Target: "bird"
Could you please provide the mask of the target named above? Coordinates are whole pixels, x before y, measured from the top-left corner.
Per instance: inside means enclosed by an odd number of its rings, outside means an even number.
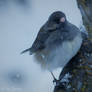
[[[43,69],[48,69],[46,70],[53,71],[53,70],[58,68],[60,67],[64,67],[68,62],[70,60],[77,54],[81,46],[83,41],[82,34],[79,28],[77,27],[73,24],[68,21],[66,15],[61,11],[56,11],[52,13],[49,17],[45,24],[41,27],[38,33],[36,38],[31,47],[21,52],[21,54],[26,53],[24,52],[28,52],[31,54],[29,55],[34,55],[35,59],[36,59],[37,63],[39,63]]]

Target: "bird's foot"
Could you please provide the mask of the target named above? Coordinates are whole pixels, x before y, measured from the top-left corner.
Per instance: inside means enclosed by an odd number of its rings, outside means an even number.
[[[60,84],[60,80],[57,80],[52,72],[50,70],[51,76],[52,74],[54,81],[53,79],[53,84],[58,85]]]
[[[61,84],[60,80],[55,79],[54,78],[53,83],[55,86],[59,86]]]

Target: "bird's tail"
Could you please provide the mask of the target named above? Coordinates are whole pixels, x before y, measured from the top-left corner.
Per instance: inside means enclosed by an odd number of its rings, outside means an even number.
[[[30,48],[27,49],[21,52],[21,54],[25,54],[23,53],[30,51]]]

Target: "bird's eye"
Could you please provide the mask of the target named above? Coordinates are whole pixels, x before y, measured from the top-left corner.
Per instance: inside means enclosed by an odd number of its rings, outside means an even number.
[[[60,23],[60,20],[58,19],[53,20],[58,24]]]

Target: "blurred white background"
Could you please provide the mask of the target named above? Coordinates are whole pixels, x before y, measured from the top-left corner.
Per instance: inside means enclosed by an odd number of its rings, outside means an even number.
[[[79,27],[81,25],[82,21],[81,17],[80,12],[77,7],[76,0],[0,0],[0,92],[53,92],[54,85],[53,84],[53,79],[51,75],[48,71],[45,71],[41,70],[40,66],[34,62],[34,58],[27,53],[23,55],[20,55],[20,52],[25,49],[30,47],[35,39],[36,36],[41,26],[46,22],[48,18],[51,13],[58,10],[63,11],[66,15],[69,21]],[[58,69],[54,71],[55,76],[58,78],[61,69]]]

